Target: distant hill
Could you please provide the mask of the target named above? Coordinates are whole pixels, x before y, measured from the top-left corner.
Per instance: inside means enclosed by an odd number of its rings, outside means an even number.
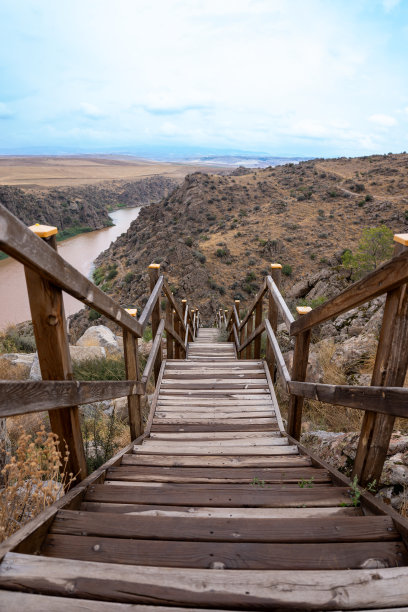
[[[146,267],[152,262],[160,262],[178,297],[192,296],[195,305],[199,305],[209,321],[218,306],[230,304],[233,297],[241,299],[244,306],[257,290],[264,275],[268,272],[270,262],[277,261],[285,265],[284,285],[288,288],[301,278],[330,264],[339,264],[342,252],[357,245],[363,228],[385,224],[395,231],[408,231],[408,154],[356,158],[318,159],[253,171],[236,172],[228,177],[195,173],[186,177],[185,182],[158,204],[144,209],[128,231],[100,256],[97,263],[108,276],[107,266],[115,266],[118,272],[116,279],[101,283],[124,304],[143,305],[147,297]]]

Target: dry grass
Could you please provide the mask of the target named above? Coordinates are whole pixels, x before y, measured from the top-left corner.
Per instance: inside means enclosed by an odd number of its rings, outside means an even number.
[[[57,436],[52,433],[47,433],[42,426],[34,436],[21,431],[19,437],[16,451],[2,471],[4,486],[0,493],[0,541],[4,540],[64,494],[76,478],[72,473],[67,473],[66,468],[68,460],[68,453],[63,456],[59,450]]]

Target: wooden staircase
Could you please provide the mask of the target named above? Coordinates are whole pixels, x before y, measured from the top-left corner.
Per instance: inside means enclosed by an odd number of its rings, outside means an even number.
[[[368,607],[379,598],[382,605],[390,600],[383,594],[390,588],[387,579],[395,582],[394,600],[399,601],[408,594],[407,551],[390,515],[364,515],[361,508],[353,506],[352,490],[333,479],[333,473],[306,454],[286,436],[264,361],[237,359],[233,343],[217,343],[218,330],[200,328],[196,342],[189,344],[186,360],[168,360],[163,367],[148,436],[124,453],[118,463],[107,470],[104,481],[88,486],[77,509],[61,508],[50,525],[38,556],[8,552],[0,569],[0,583],[3,588],[33,591],[54,596],[0,592],[0,602],[36,610],[102,610],[100,600],[111,602],[109,610],[121,609],[120,602],[144,603],[140,610],[175,610],[167,606],[187,606],[188,610],[200,608],[247,609],[285,607],[301,608],[345,609],[351,588],[357,601]],[[80,598],[74,602],[65,597]]]
[[[0,205],[0,249],[23,264],[43,381],[0,381],[0,418],[48,410],[52,429],[69,449],[68,467],[77,477],[75,487],[0,544],[0,610],[14,611],[152,612],[204,610],[408,610],[408,521],[361,487],[380,478],[395,418],[408,418],[408,391],[403,385],[408,366],[408,235],[397,234],[394,258],[318,308],[299,307],[296,321],[279,290],[281,264],[273,264],[252,304],[240,315],[238,299],[229,311],[221,307],[215,320],[231,342],[219,342],[219,330],[200,328],[201,314],[183,299],[180,306],[156,263],[149,266],[150,295],[138,319],[136,309],[122,307],[57,255],[56,228],[35,226],[30,230]],[[318,384],[306,380],[311,329],[382,294],[387,294],[371,386]],[[126,381],[73,381],[62,295],[65,291],[120,326],[123,332]],[[364,416],[354,469],[354,484],[300,444],[303,405],[305,398],[362,411]],[[87,477],[78,405],[127,396],[131,444]],[[293,367],[289,373],[278,342],[278,316],[283,321],[294,344]],[[138,341],[150,323],[154,342],[142,374],[139,367]],[[272,382],[277,374],[288,397],[287,423],[283,423]],[[143,399],[154,376],[155,390],[147,424],[142,417]],[[266,338],[265,362],[261,357],[262,335]],[[167,359],[162,358],[165,333]]]

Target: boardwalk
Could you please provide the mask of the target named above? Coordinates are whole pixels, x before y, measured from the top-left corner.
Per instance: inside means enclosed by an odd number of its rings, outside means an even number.
[[[78,509],[61,509],[55,516],[38,556],[8,553],[1,567],[1,586],[58,596],[57,602],[50,596],[1,593],[0,598],[4,606],[34,610],[105,610],[100,602],[77,603],[65,597],[100,599],[115,602],[134,602],[153,605],[255,609],[259,606],[273,609],[275,600],[282,606],[299,607],[318,604],[321,609],[340,609],[348,603],[349,589],[354,589],[355,604],[370,607],[408,598],[408,570],[408,555],[400,536],[388,515],[364,515],[360,507],[354,507],[350,487],[336,485],[329,470],[319,466],[287,439],[263,361],[237,359],[233,343],[217,343],[218,330],[200,329],[196,342],[189,344],[186,360],[168,360],[164,365],[149,435],[122,456],[120,464],[107,470],[104,482],[88,486]],[[395,590],[391,599],[383,593],[390,579]],[[106,610],[117,609],[111,602]]]

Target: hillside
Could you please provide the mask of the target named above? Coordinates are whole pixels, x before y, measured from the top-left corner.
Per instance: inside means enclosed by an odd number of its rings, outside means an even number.
[[[178,183],[173,179],[163,176],[158,175],[143,179],[127,182],[122,181],[73,187],[65,187],[45,189],[24,189],[13,186],[0,185],[0,202],[28,226],[37,222],[57,226],[64,237],[68,230],[76,231],[94,229],[98,229],[112,224],[108,214],[109,210],[124,206],[142,206],[158,201],[172,190]]]
[[[147,296],[146,268],[152,262],[160,262],[178,297],[191,296],[210,322],[216,307],[230,304],[233,297],[245,302],[251,299],[273,260],[285,264],[284,288],[289,289],[294,283],[328,265],[338,265],[343,250],[357,246],[363,228],[385,224],[393,230],[401,232],[408,230],[408,154],[357,158],[320,159],[255,171],[238,170],[228,177],[195,173],[186,177],[184,183],[158,204],[144,209],[128,231],[97,259],[99,283],[126,305],[143,306]]]

